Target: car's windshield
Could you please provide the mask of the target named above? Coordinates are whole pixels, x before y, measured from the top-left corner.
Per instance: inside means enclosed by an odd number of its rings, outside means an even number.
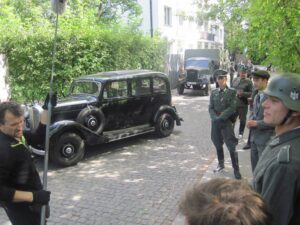
[[[71,85],[70,94],[71,95],[85,94],[99,96],[101,88],[101,83],[99,83],[92,81],[76,81]]]
[[[186,67],[193,66],[199,67],[203,67],[208,68],[209,66],[209,60],[203,60],[189,59],[191,60],[187,60],[186,63]]]

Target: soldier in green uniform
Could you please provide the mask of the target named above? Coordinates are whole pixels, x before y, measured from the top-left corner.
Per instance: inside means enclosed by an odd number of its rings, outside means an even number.
[[[232,82],[232,88],[236,89],[237,95],[237,100],[236,113],[239,118],[240,122],[239,131],[239,139],[241,139],[243,135],[246,123],[248,108],[248,98],[251,97],[253,85],[251,80],[246,77],[247,75],[247,69],[246,67],[242,67],[240,71],[240,76],[235,78]]]
[[[217,81],[220,87],[212,91],[210,98],[209,111],[212,123],[211,128],[211,137],[212,141],[216,148],[218,160],[218,167],[213,172],[218,172],[224,169],[224,154],[223,147],[224,141],[229,151],[232,163],[232,166],[234,170],[234,175],[236,179],[241,179],[241,175],[239,170],[238,157],[236,150],[237,140],[234,134],[233,124],[230,118],[235,111],[236,107],[236,91],[233,89],[227,87],[227,72],[223,70],[218,71]]]
[[[254,189],[261,194],[270,207],[276,225],[293,225],[300,224],[300,135],[300,74],[286,74],[276,77],[271,80],[265,92],[269,97],[263,102],[264,112],[264,123],[275,126],[275,130],[276,136],[270,141],[260,157],[258,162],[254,171]]]

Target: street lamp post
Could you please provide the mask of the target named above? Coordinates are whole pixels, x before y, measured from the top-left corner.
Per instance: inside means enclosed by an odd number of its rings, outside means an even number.
[[[152,39],[153,37],[153,22],[152,7],[152,0],[150,0],[150,33]]]

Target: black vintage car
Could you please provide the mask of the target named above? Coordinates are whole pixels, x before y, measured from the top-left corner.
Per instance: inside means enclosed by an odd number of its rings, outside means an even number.
[[[149,132],[154,132],[160,137],[166,137],[170,135],[174,128],[174,124],[180,125],[182,120],[178,115],[174,106],[171,105],[171,95],[168,77],[163,73],[146,70],[135,70],[133,71],[120,71],[106,72],[85,76],[74,80],[70,88],[70,94],[66,97],[58,101],[57,106],[53,109],[50,128],[50,145],[49,156],[52,161],[62,166],[68,166],[73,165],[80,161],[84,155],[86,145],[94,145],[114,141]],[[34,106],[29,109],[27,120],[28,128],[33,132],[39,122],[41,109],[40,106]],[[32,147],[33,152],[41,154],[44,150],[37,150],[43,145],[40,143]]]

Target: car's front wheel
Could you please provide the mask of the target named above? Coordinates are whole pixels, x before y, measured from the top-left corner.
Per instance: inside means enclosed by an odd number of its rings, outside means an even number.
[[[49,155],[52,161],[57,164],[61,166],[71,166],[77,164],[83,157],[85,152],[85,148],[83,139],[78,135],[74,133],[69,132],[62,135],[57,139],[59,140],[55,140],[55,143],[52,143],[52,149],[50,149]]]
[[[161,114],[156,122],[155,126],[155,130],[156,134],[160,137],[166,137],[170,135],[173,131],[174,129],[174,118],[168,113],[166,112]]]

